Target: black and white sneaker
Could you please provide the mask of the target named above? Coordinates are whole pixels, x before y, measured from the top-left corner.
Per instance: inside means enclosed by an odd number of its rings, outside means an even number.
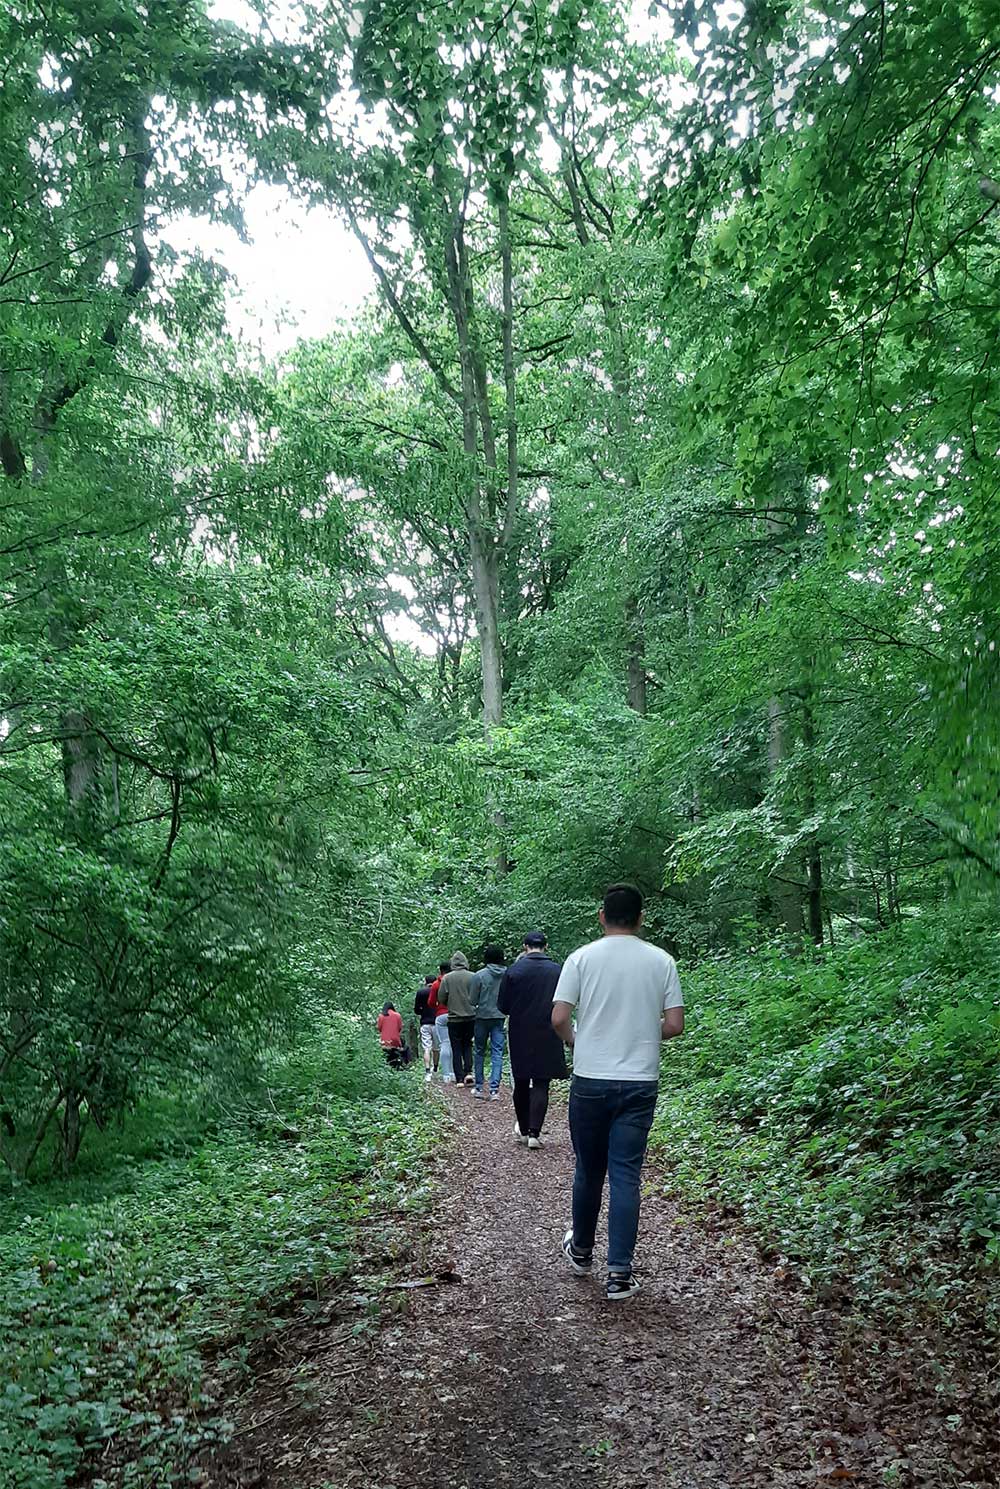
[[[634,1296],[641,1288],[641,1284],[633,1274],[609,1273],[607,1284],[607,1297],[609,1301],[622,1301]]]
[[[566,1233],[561,1244],[562,1254],[576,1275],[585,1276],[590,1274],[592,1267],[592,1252],[581,1252],[574,1247],[572,1241],[573,1233],[571,1228]]]

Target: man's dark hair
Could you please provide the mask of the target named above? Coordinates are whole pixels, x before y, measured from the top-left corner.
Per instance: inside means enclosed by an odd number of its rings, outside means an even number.
[[[609,886],[605,893],[603,904],[604,915],[606,924],[620,929],[632,929],[638,925],[643,909],[643,896],[636,886],[625,883],[619,883]]]
[[[501,964],[505,962],[505,954],[502,948],[494,943],[491,943],[485,946],[483,953],[483,958],[484,964],[494,963]]]
[[[436,979],[436,975],[434,972],[425,975],[425,983],[429,984],[433,983]]]
[[[448,962],[441,962],[439,965],[439,974],[447,974],[452,970],[450,961]]]

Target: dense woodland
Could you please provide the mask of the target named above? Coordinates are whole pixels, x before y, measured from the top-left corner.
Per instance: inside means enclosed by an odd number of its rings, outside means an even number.
[[[763,1231],[832,1267],[861,1271],[902,1237],[985,1277],[1000,1257],[997,917],[1000,870],[1000,347],[1000,32],[993,0],[814,0],[803,3],[591,0],[388,0],[249,7],[242,27],[197,0],[66,0],[43,7],[14,0],[0,20],[0,505],[0,811],[0,1150],[16,1206],[46,1182],[125,1150],[158,1104],[232,1108],[271,1062],[333,1019],[403,995],[442,955],[543,925],[561,955],[589,935],[605,882],[632,878],[648,896],[647,933],[679,957],[692,1015],[677,1103],[676,1171],[693,1189],[728,1187]],[[361,243],[376,286],[362,314],[335,334],[268,362],[229,331],[227,264],[170,248],[164,229],[182,214],[240,226],[242,194],[259,179],[339,215]],[[76,1425],[75,1452],[109,1423]],[[36,1459],[17,1484],[51,1484]]]

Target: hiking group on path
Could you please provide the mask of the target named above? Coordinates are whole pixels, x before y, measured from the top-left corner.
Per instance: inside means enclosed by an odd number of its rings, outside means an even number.
[[[551,957],[542,931],[528,932],[516,960],[508,967],[499,945],[485,946],[482,969],[474,973],[461,950],[427,976],[415,999],[427,1084],[439,1073],[442,1083],[470,1086],[473,1099],[499,1099],[505,1042],[509,1044],[515,1139],[529,1149],[540,1149],[551,1081],[567,1078],[566,1047],[574,1051],[568,1122],[576,1162],[572,1193],[572,1224],[561,1241],[562,1256],[576,1275],[589,1276],[606,1179],[609,1187],[607,1297],[613,1301],[627,1299],[640,1289],[632,1270],[640,1208],[640,1176],[657,1099],[661,1043],[684,1033],[684,1007],[676,966],[672,956],[640,939],[644,900],[636,887],[618,883],[607,890],[599,914],[603,936],[573,952],[563,965]],[[402,1050],[402,1019],[389,1003],[379,1020],[379,1036],[391,1064]],[[489,1085],[484,1071],[489,1050]]]

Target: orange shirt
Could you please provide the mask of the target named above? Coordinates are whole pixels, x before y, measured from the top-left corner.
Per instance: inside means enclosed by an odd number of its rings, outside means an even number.
[[[388,1013],[379,1015],[377,1022],[377,1027],[381,1043],[384,1048],[400,1048],[402,1044],[402,1038],[403,1024],[401,1016],[398,1011],[393,1010]]]

